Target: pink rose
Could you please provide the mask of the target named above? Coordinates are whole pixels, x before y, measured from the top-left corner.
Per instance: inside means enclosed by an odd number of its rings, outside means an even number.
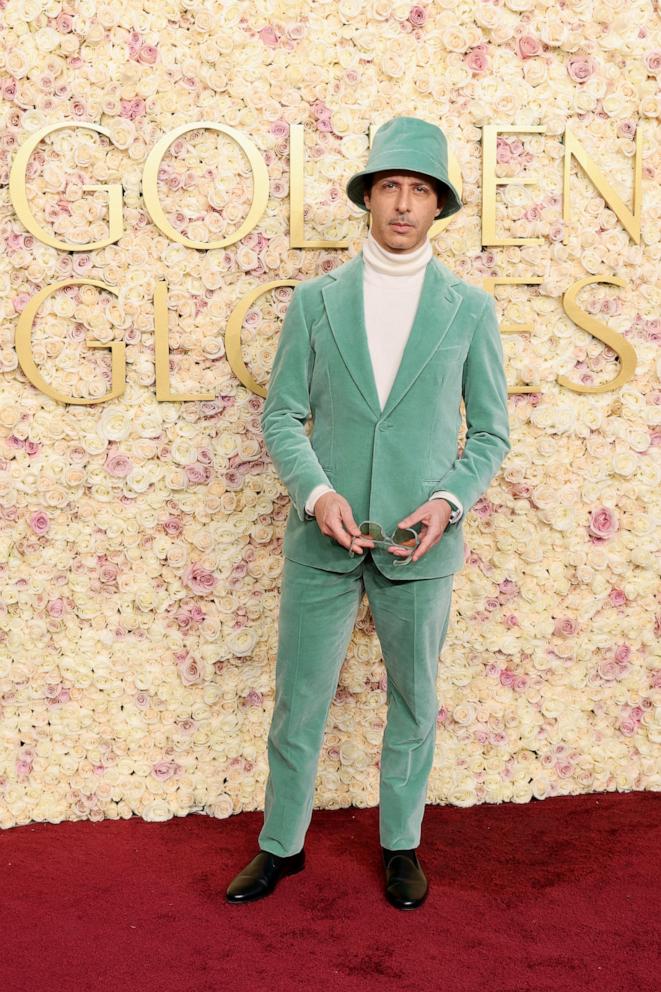
[[[631,648],[627,643],[617,646],[614,657],[617,664],[624,665],[628,664],[631,654]]]
[[[136,58],[143,44],[141,36],[138,31],[132,31],[129,36],[128,43],[129,54],[131,58]]]
[[[158,50],[156,46],[146,45],[142,45],[138,53],[138,61],[144,64],[153,65],[156,63],[158,56]]]
[[[512,149],[507,139],[502,136],[497,136],[496,147],[496,159],[498,163],[508,163],[512,161],[514,157]]]
[[[324,104],[322,100],[316,99],[310,108],[313,115],[318,118],[323,117],[329,118],[331,115],[330,109]]]
[[[141,98],[136,98],[132,100],[120,100],[120,116],[130,120],[134,120],[144,115],[146,108],[145,101]]]
[[[620,122],[617,129],[617,135],[631,139],[635,137],[636,131],[636,123],[632,120],[627,119]]]
[[[48,516],[44,511],[38,510],[29,518],[28,523],[36,535],[41,536],[48,532],[50,524]]]
[[[200,682],[202,678],[202,674],[199,666],[197,662],[194,658],[189,658],[185,662],[178,665],[179,674],[183,685],[191,685]]]
[[[15,761],[16,775],[20,778],[24,778],[31,774],[33,765],[33,757],[31,753],[23,755]]]
[[[590,534],[596,538],[607,539],[611,538],[618,531],[619,527],[614,511],[608,507],[601,507],[591,512],[588,528]]]
[[[409,12],[408,19],[413,26],[416,27],[423,26],[427,18],[426,10],[422,7],[417,5],[412,7]]]
[[[99,578],[102,583],[107,584],[114,584],[116,581],[119,573],[119,569],[116,563],[108,561],[104,561],[99,570]]]
[[[573,636],[577,633],[578,625],[575,619],[567,617],[556,619],[553,633],[557,635],[566,637]]]
[[[661,49],[655,49],[645,54],[644,60],[645,65],[649,73],[656,75],[661,69]]]
[[[594,59],[590,56],[579,55],[570,57],[567,63],[567,70],[570,77],[573,81],[581,83],[587,81],[595,72],[597,67]]]
[[[247,562],[241,561],[236,563],[232,570],[232,578],[237,579],[235,578],[243,579],[247,575],[248,569]]]
[[[597,666],[598,674],[604,679],[608,681],[613,681],[621,677],[622,673],[621,667],[612,659],[602,659]]]
[[[516,44],[517,50],[520,57],[524,59],[539,55],[542,51],[542,46],[539,40],[532,35],[525,34],[519,37]]]
[[[212,474],[210,467],[203,465],[197,462],[185,466],[185,473],[189,482],[193,484],[203,484],[209,482]]]
[[[626,601],[626,596],[623,590],[615,588],[611,590],[609,596],[609,600],[612,606],[621,606],[625,605]]]
[[[49,601],[46,608],[49,615],[54,618],[59,618],[63,616],[64,610],[64,600],[60,597],[56,599]]]
[[[478,72],[482,72],[488,67],[489,63],[487,53],[487,49],[485,45],[477,45],[465,55],[465,61],[471,71]]]
[[[272,26],[268,25],[260,30],[258,34],[264,44],[270,47],[277,47],[279,40],[279,38]]]
[[[154,777],[162,781],[169,779],[176,773],[177,766],[175,762],[163,760],[154,764],[152,768],[152,773]]]
[[[272,122],[269,129],[271,134],[277,138],[286,138],[289,133],[289,126],[288,122],[282,119]]]
[[[189,610],[180,609],[175,612],[174,618],[180,630],[191,630],[193,623]]]
[[[12,304],[14,308],[17,313],[21,313],[22,311],[27,305],[30,299],[29,294],[23,292],[16,295],[12,300]]]
[[[525,220],[530,221],[535,221],[541,219],[542,208],[540,204],[535,204],[528,207],[524,212],[523,216]]]
[[[516,582],[510,579],[504,579],[499,585],[499,591],[509,597],[511,597],[518,594],[519,590]]]
[[[73,16],[68,13],[61,12],[55,20],[55,27],[58,32],[63,34],[71,32],[73,29]]]
[[[192,563],[185,571],[182,578],[185,584],[189,586],[195,593],[203,595],[213,591],[217,583],[217,578],[208,570],[198,563]]]
[[[133,468],[133,464],[128,457],[120,453],[113,453],[107,458],[104,466],[109,475],[119,478],[126,477]]]

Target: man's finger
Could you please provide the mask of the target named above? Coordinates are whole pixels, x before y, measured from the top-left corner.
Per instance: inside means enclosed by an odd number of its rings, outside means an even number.
[[[350,507],[348,504],[345,506],[340,506],[340,524],[349,535],[355,537],[361,536],[359,528],[353,517],[353,515]]]
[[[334,520],[331,525],[336,539],[344,548],[351,549],[352,545],[354,550],[362,548],[361,540],[364,536],[353,518],[350,507],[345,507],[341,506],[339,509],[339,519]]]
[[[423,505],[397,523],[397,527],[410,527],[423,520],[427,515],[427,510],[424,509],[425,505]]]
[[[430,546],[435,543],[436,539],[439,537],[441,532],[434,533],[428,530],[428,531],[424,538],[418,546],[411,558],[412,561],[416,561],[423,555],[424,555]]]

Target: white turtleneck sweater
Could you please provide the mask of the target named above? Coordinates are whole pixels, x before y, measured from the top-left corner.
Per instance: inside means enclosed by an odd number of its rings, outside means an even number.
[[[383,409],[397,373],[416,312],[426,268],[433,255],[430,241],[426,239],[420,247],[410,253],[400,254],[385,250],[369,231],[363,245],[365,324],[369,348],[380,404]],[[463,507],[459,499],[450,492],[438,490],[430,498],[445,498],[454,508],[448,522],[455,523],[463,514]],[[336,490],[325,484],[320,484],[312,490],[305,505],[306,511],[312,516],[316,501],[323,493]]]

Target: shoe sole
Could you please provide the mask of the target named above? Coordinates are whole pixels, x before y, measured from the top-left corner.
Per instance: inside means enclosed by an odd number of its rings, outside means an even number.
[[[225,900],[227,904],[239,904],[257,901],[267,897],[274,892],[282,878],[294,875],[302,871],[305,867],[305,862],[301,865],[282,872],[274,885],[252,896],[236,899],[229,897],[226,893]]]

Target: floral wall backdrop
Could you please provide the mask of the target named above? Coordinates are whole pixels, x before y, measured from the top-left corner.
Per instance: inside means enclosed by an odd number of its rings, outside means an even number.
[[[291,2],[0,0],[4,25],[0,65],[0,317],[0,824],[132,816],[158,821],[195,810],[217,817],[263,808],[267,733],[272,707],[283,532],[290,501],[264,448],[259,421],[264,399],[238,381],[224,349],[227,320],[243,296],[266,281],[308,279],[351,258],[367,232],[365,218],[344,196],[344,182],[367,158],[369,128],[400,112],[441,123],[460,169],[464,208],[434,241],[435,252],[458,275],[476,285],[493,276],[533,280],[497,289],[501,321],[530,323],[527,334],[503,334],[509,384],[536,387],[509,395],[513,451],[465,522],[466,565],[456,576],[452,619],[439,670],[438,739],[427,801],[464,805],[605,790],[660,789],[658,525],[661,446],[659,364],[660,97],[661,45],[658,7],[648,2],[513,0],[407,3],[366,0]],[[204,119],[231,125],[253,140],[268,166],[269,200],[259,224],[236,244],[206,251],[178,244],[158,230],[145,209],[140,180],[146,157],[159,139],[177,126]],[[315,800],[317,807],[375,806],[385,709],[385,672],[367,601],[363,600],[324,737]],[[245,154],[228,135],[201,127],[173,141],[159,169],[158,195],[173,228],[202,242],[229,237],[249,212],[254,182]],[[113,137],[71,127],[50,133],[30,157],[26,188],[34,218],[54,237],[79,246],[108,236],[108,196],[83,185],[122,183],[124,232],[118,242],[93,251],[59,251],[24,229],[9,198],[8,176],[17,150],[37,129],[58,121],[101,123]],[[126,389],[119,399],[88,406],[57,402],[31,384],[18,362],[14,337],[19,316],[43,286],[78,277],[101,280],[116,292],[71,285],[48,296],[35,319],[31,348],[44,380],[71,397],[101,398],[111,385],[109,351],[86,347],[86,339],[126,343]],[[636,134],[642,127],[642,235],[637,243],[576,163],[571,170],[572,221],[563,224],[563,135],[569,126],[631,208]],[[626,338],[637,353],[635,376],[619,389],[589,395],[560,386],[557,375],[591,386],[613,379],[619,366],[615,351],[568,319],[561,296],[576,280],[598,273],[618,275],[623,285],[603,282],[583,289],[580,306]],[[265,387],[292,287],[279,286],[251,305],[243,325],[242,356],[256,381]],[[536,179],[497,187],[498,237],[542,238],[536,245],[482,246],[482,127],[498,123],[497,175]],[[304,125],[306,238],[348,241],[345,249],[289,246],[289,128]],[[172,392],[212,395],[212,399],[159,402],[155,389],[153,286],[167,282]],[[507,134],[507,125],[543,126],[542,132]]]

